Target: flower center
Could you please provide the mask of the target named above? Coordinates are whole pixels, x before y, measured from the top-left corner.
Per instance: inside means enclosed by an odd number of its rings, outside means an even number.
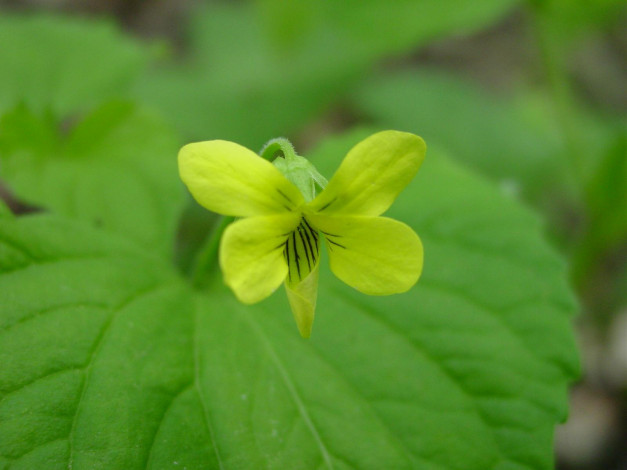
[[[318,232],[309,224],[307,220],[303,217],[297,228],[289,235],[285,244],[284,255],[289,268],[288,275],[288,283],[297,284],[307,277],[316,266],[318,262],[320,253],[320,242]]]

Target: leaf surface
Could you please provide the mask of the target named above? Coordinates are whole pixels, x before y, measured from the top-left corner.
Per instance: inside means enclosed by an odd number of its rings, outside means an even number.
[[[379,468],[471,469],[549,469],[553,467],[552,442],[555,424],[566,417],[568,383],[576,376],[578,367],[571,322],[576,307],[566,282],[564,264],[544,243],[537,218],[492,186],[461,169],[432,147],[420,172],[387,214],[409,224],[420,234],[426,251],[423,277],[409,293],[388,297],[368,297],[340,283],[322,263],[317,318],[311,340],[302,340],[296,330],[283,291],[251,308],[238,303],[217,277],[206,293],[195,293],[166,265],[145,250],[98,230],[51,216],[0,217],[0,394],[0,468],[142,469]],[[357,132],[325,143],[314,154],[318,167],[329,175],[349,148],[364,135]]]

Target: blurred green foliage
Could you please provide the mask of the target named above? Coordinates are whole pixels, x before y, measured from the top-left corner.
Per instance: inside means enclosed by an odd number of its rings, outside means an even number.
[[[0,18],[0,43],[5,45],[0,50],[0,109],[5,110],[23,102],[33,111],[51,111],[58,117],[65,117],[87,111],[100,104],[103,100],[124,95],[139,72],[150,60],[152,55],[145,46],[122,35],[112,23],[99,21],[86,21],[75,18],[60,16],[23,15],[19,16],[3,14]]]
[[[171,252],[183,193],[177,181],[169,176],[176,172],[176,162],[172,157],[181,145],[178,137],[160,118],[130,103],[110,102],[98,108],[74,125],[69,133],[59,133],[53,119],[48,116],[40,118],[21,105],[1,118],[0,151],[2,155],[2,177],[20,199],[27,203],[53,210],[59,214],[87,220],[95,224],[124,234],[160,252]]]
[[[622,256],[627,237],[627,166],[624,120],[585,101],[569,78],[568,59],[588,33],[603,31],[624,8],[619,1],[513,0],[294,1],[260,0],[253,2],[203,2],[188,11],[179,42],[144,42],[123,33],[114,21],[45,14],[1,14],[0,23],[0,77],[0,180],[15,201],[45,209],[45,214],[15,216],[0,204],[0,468],[162,468],[173,464],[196,468],[367,468],[552,469],[554,426],[567,416],[567,387],[578,375],[578,361],[570,318],[578,309],[566,281],[566,266],[542,238],[545,231],[565,257],[589,318],[607,320],[625,299],[627,277],[624,265],[595,292],[606,261]],[[176,151],[183,142],[225,138],[257,150],[269,139],[283,134],[316,147],[304,152],[328,178],[351,145],[382,127],[406,130],[424,136],[429,148],[425,166],[390,213],[422,235],[426,256],[424,277],[408,295],[368,299],[335,282],[323,265],[318,313],[312,341],[303,343],[295,332],[285,299],[277,295],[254,307],[238,306],[217,279],[209,292],[194,292],[181,274],[216,219],[186,203],[176,170]],[[509,14],[521,17],[528,27],[524,39],[537,61],[527,64],[528,80],[496,94],[450,68],[426,65],[418,52],[439,41],[487,31]],[[346,133],[319,139],[329,129]]]
[[[148,72],[138,86],[138,94],[143,99],[162,108],[186,137],[193,139],[220,138],[237,141],[254,148],[259,148],[272,136],[295,132],[340,97],[378,59],[386,55],[395,54],[452,31],[465,31],[477,29],[505,12],[511,2],[493,1],[477,2],[455,1],[461,8],[442,9],[437,1],[431,0],[418,3],[411,1],[388,3],[379,1],[361,2],[308,2],[298,0],[290,3],[285,12],[285,2],[261,1],[256,9],[246,4],[222,4],[201,9],[193,15],[188,31],[189,37],[185,57]]]

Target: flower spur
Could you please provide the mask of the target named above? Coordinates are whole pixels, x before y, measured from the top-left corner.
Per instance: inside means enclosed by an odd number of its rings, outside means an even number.
[[[313,180],[307,181],[298,170],[298,160],[291,168],[287,153],[284,162],[278,159],[276,166],[246,148],[235,143],[219,140],[194,143],[184,146],[179,153],[179,169],[182,180],[199,204],[214,212],[242,218],[228,225],[221,239],[219,260],[225,281],[242,303],[251,304],[264,300],[284,282],[292,311],[302,337],[310,337],[316,307],[321,237],[325,239],[332,272],[341,280],[364,294],[383,295],[405,292],[416,283],[422,271],[423,251],[420,239],[410,227],[393,219],[381,217],[418,170],[424,158],[426,148],[423,139],[412,134],[395,131],[383,131],[370,136],[351,149],[326,187],[315,197]],[[321,184],[314,169],[312,178]]]

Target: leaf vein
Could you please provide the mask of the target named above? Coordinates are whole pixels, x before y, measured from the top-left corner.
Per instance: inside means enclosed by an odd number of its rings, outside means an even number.
[[[441,371],[467,400],[481,422],[490,430],[490,425],[489,421],[483,412],[476,404],[470,392],[457,380],[455,376],[430,354],[427,349],[421,345],[412,338],[408,336],[394,324],[381,317],[373,308],[351,297],[344,292],[338,290],[338,296],[350,304],[357,307],[355,310],[372,319],[383,326],[389,331],[404,341],[416,351],[427,359]],[[501,449],[492,433],[487,433],[492,437],[495,448],[498,454],[498,458],[501,462],[506,460]]]
[[[42,316],[55,311],[67,308],[82,307],[93,307],[101,309],[109,308],[110,306],[106,304],[94,302],[81,302],[77,303],[71,303],[53,306],[40,310],[36,310],[14,322],[0,328],[0,334],[5,333],[13,328],[29,321],[34,320]]]
[[[260,338],[268,354],[274,363],[298,410],[305,424],[310,431],[320,450],[321,455],[326,467],[332,470],[334,468],[330,454],[323,441],[318,431],[305,407],[301,397],[293,381],[289,375],[283,363],[269,341],[267,336],[257,321],[253,321],[253,316],[243,314],[238,308],[237,311],[249,324],[253,330]]]
[[[217,445],[215,433],[211,423],[209,410],[205,401],[206,400],[202,392],[202,388],[200,385],[200,370],[199,329],[198,325],[199,321],[200,308],[196,305],[194,316],[194,387],[197,394],[203,411],[203,419],[206,427],[211,439],[216,459],[221,470],[225,468]]]
[[[91,375],[91,371],[95,360],[104,342],[104,339],[109,331],[115,319],[125,308],[141,297],[149,293],[157,290],[163,285],[159,282],[136,292],[112,309],[109,319],[105,323],[95,340],[92,349],[89,354],[87,363],[83,367],[86,373],[82,383],[79,398],[72,422],[68,438],[69,444],[68,470],[72,469],[74,461],[74,447],[73,442],[76,430],[77,421],[80,414],[85,395]]]
[[[152,464],[153,452],[156,440],[167,415],[178,398],[180,397],[194,386],[194,382],[187,382],[180,390],[173,394],[171,400],[167,403],[156,427],[152,437],[149,445],[145,463],[145,469],[148,470]]]

